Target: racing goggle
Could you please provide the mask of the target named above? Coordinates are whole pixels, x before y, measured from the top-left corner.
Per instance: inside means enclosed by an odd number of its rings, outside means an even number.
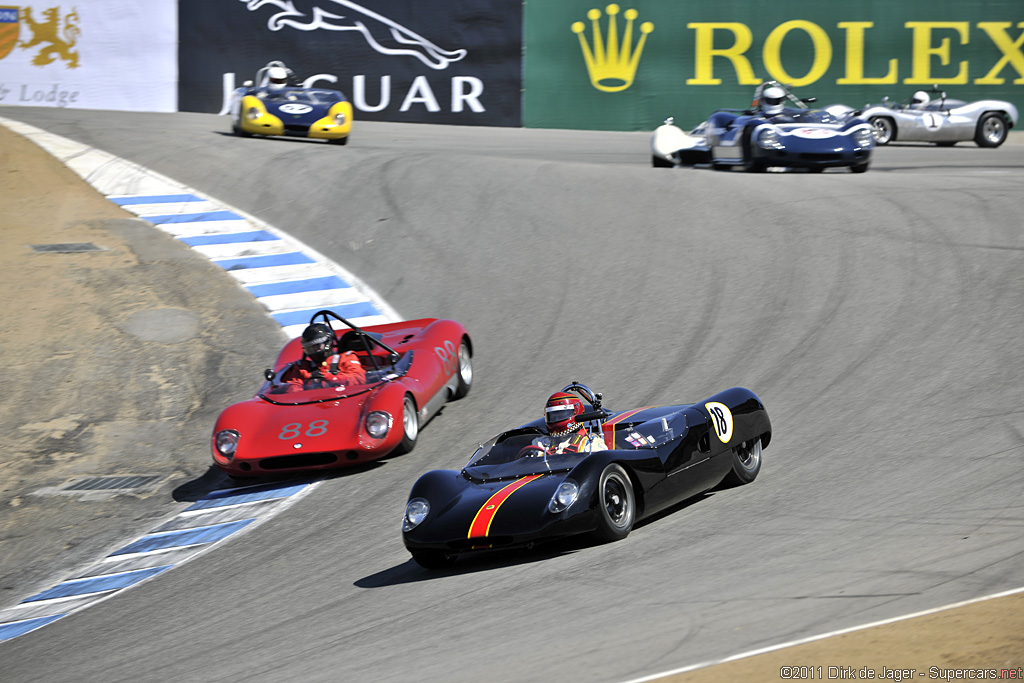
[[[546,422],[553,424],[571,420],[575,412],[573,406],[551,406],[545,408],[545,418]]]
[[[303,350],[308,355],[320,354],[324,353],[330,349],[330,344],[328,339],[318,339],[302,343]]]
[[[771,105],[779,105],[784,101],[784,97],[765,97],[764,100],[766,104]]]

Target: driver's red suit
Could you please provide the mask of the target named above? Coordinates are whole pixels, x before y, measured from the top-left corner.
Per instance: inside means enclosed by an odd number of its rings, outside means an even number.
[[[341,354],[335,354],[318,364],[308,357],[304,357],[292,365],[282,376],[282,382],[288,384],[286,393],[291,393],[322,386],[347,386],[365,383],[365,372],[355,353],[347,351]]]

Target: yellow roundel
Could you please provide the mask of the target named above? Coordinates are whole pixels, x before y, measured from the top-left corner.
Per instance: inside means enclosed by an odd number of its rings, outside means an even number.
[[[721,442],[727,444],[731,439],[733,431],[733,417],[729,408],[724,404],[717,402],[707,402],[705,407],[709,414],[716,433]]]

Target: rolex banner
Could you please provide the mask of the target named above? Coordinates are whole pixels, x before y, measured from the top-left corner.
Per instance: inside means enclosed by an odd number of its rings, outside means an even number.
[[[294,74],[297,84],[341,90],[353,104],[355,120],[371,120],[500,126],[521,126],[521,64],[522,0],[218,0],[179,0],[180,47],[179,64],[180,79],[179,104],[181,111],[223,113],[231,90],[254,78],[257,71],[271,60],[282,60]]]
[[[723,0],[708,3],[689,0],[626,0],[620,4],[595,3],[589,0],[559,0],[555,2],[526,2],[524,19],[525,53],[523,121],[525,126],[609,130],[652,130],[670,115],[685,129],[697,125],[715,108],[749,108],[755,86],[763,80],[777,80],[794,86],[800,97],[816,97],[818,105],[841,103],[856,107],[888,97],[896,101],[907,99],[916,91],[937,86],[953,99],[1003,99],[1024,110],[1024,3],[1020,0],[901,0],[848,0],[841,2]]]
[[[177,0],[80,0],[72,2],[23,0],[17,4],[0,0],[0,105],[42,106],[133,111],[172,112],[176,110],[177,80]]]

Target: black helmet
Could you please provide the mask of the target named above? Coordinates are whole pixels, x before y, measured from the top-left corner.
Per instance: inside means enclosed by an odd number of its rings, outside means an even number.
[[[335,342],[335,336],[333,330],[329,325],[322,323],[314,323],[306,327],[301,336],[301,342],[304,353],[315,362],[321,363],[330,356]]]

